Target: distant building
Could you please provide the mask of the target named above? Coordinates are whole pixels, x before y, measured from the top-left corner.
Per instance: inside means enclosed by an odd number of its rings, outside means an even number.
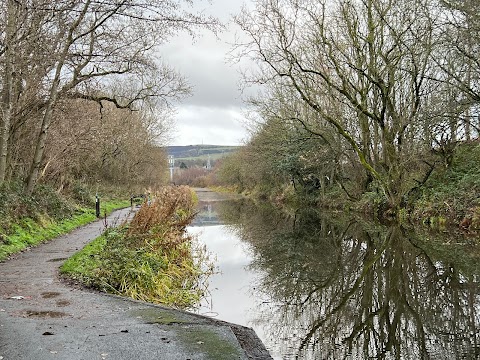
[[[174,157],[174,155],[168,155],[168,162],[170,173],[170,181],[173,182],[173,174],[175,162]]]
[[[211,170],[212,166],[211,165],[211,161],[210,156],[209,154],[207,162],[206,167],[207,170]]]

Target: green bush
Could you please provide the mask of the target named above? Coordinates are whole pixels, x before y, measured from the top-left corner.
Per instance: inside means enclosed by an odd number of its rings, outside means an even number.
[[[25,193],[24,186],[21,182],[13,182],[9,183],[4,183],[0,188],[0,202],[2,206],[0,209],[0,213],[4,219],[8,224],[17,222],[24,218],[38,219],[43,214],[55,219],[60,220],[72,216],[75,210],[75,205],[59,194],[53,189],[47,185],[38,185],[32,195]],[[2,225],[4,229],[9,226]]]
[[[78,181],[74,183],[74,184],[71,191],[71,195],[74,200],[80,204],[83,204],[89,206],[93,206],[95,202],[95,198],[94,196],[90,191],[89,187],[85,184]]]
[[[450,223],[457,223],[465,217],[473,217],[480,205],[480,160],[480,145],[470,143],[466,143],[459,146],[456,150],[451,165],[447,168],[441,168],[436,170],[422,188],[420,195],[414,204],[414,209],[413,214],[416,219],[425,220],[438,217],[449,219]]]

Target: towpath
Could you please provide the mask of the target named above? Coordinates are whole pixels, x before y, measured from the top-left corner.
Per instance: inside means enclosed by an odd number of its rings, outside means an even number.
[[[102,359],[106,360],[129,359],[195,360],[210,359],[272,359],[252,329],[169,308],[87,290],[70,285],[60,279],[58,269],[63,261],[99,235],[104,227],[103,221],[97,221],[35,248],[19,254],[0,264],[0,360],[42,359],[81,360]],[[107,220],[109,224],[120,222],[128,216],[129,209],[114,212]]]

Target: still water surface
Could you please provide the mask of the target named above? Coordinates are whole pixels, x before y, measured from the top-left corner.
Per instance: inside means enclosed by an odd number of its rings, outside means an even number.
[[[415,232],[397,226],[389,227],[345,219],[339,214],[333,216],[306,209],[285,215],[266,205],[258,206],[244,200],[230,201],[204,201],[199,204],[201,212],[190,228],[217,258],[219,273],[212,276],[209,282],[210,296],[196,311],[219,319],[252,327],[275,359],[480,359],[480,250],[477,239]]]

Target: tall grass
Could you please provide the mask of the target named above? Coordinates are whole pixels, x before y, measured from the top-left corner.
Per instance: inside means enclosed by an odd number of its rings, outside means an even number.
[[[189,187],[166,187],[154,195],[150,201],[143,204],[130,223],[115,229],[109,229],[93,244],[71,259],[62,267],[62,271],[90,286],[106,291],[149,302],[165,304],[182,308],[188,308],[199,301],[205,289],[204,280],[213,269],[204,249],[196,245],[195,239],[186,232],[186,227],[192,220],[195,215],[195,200]]]

